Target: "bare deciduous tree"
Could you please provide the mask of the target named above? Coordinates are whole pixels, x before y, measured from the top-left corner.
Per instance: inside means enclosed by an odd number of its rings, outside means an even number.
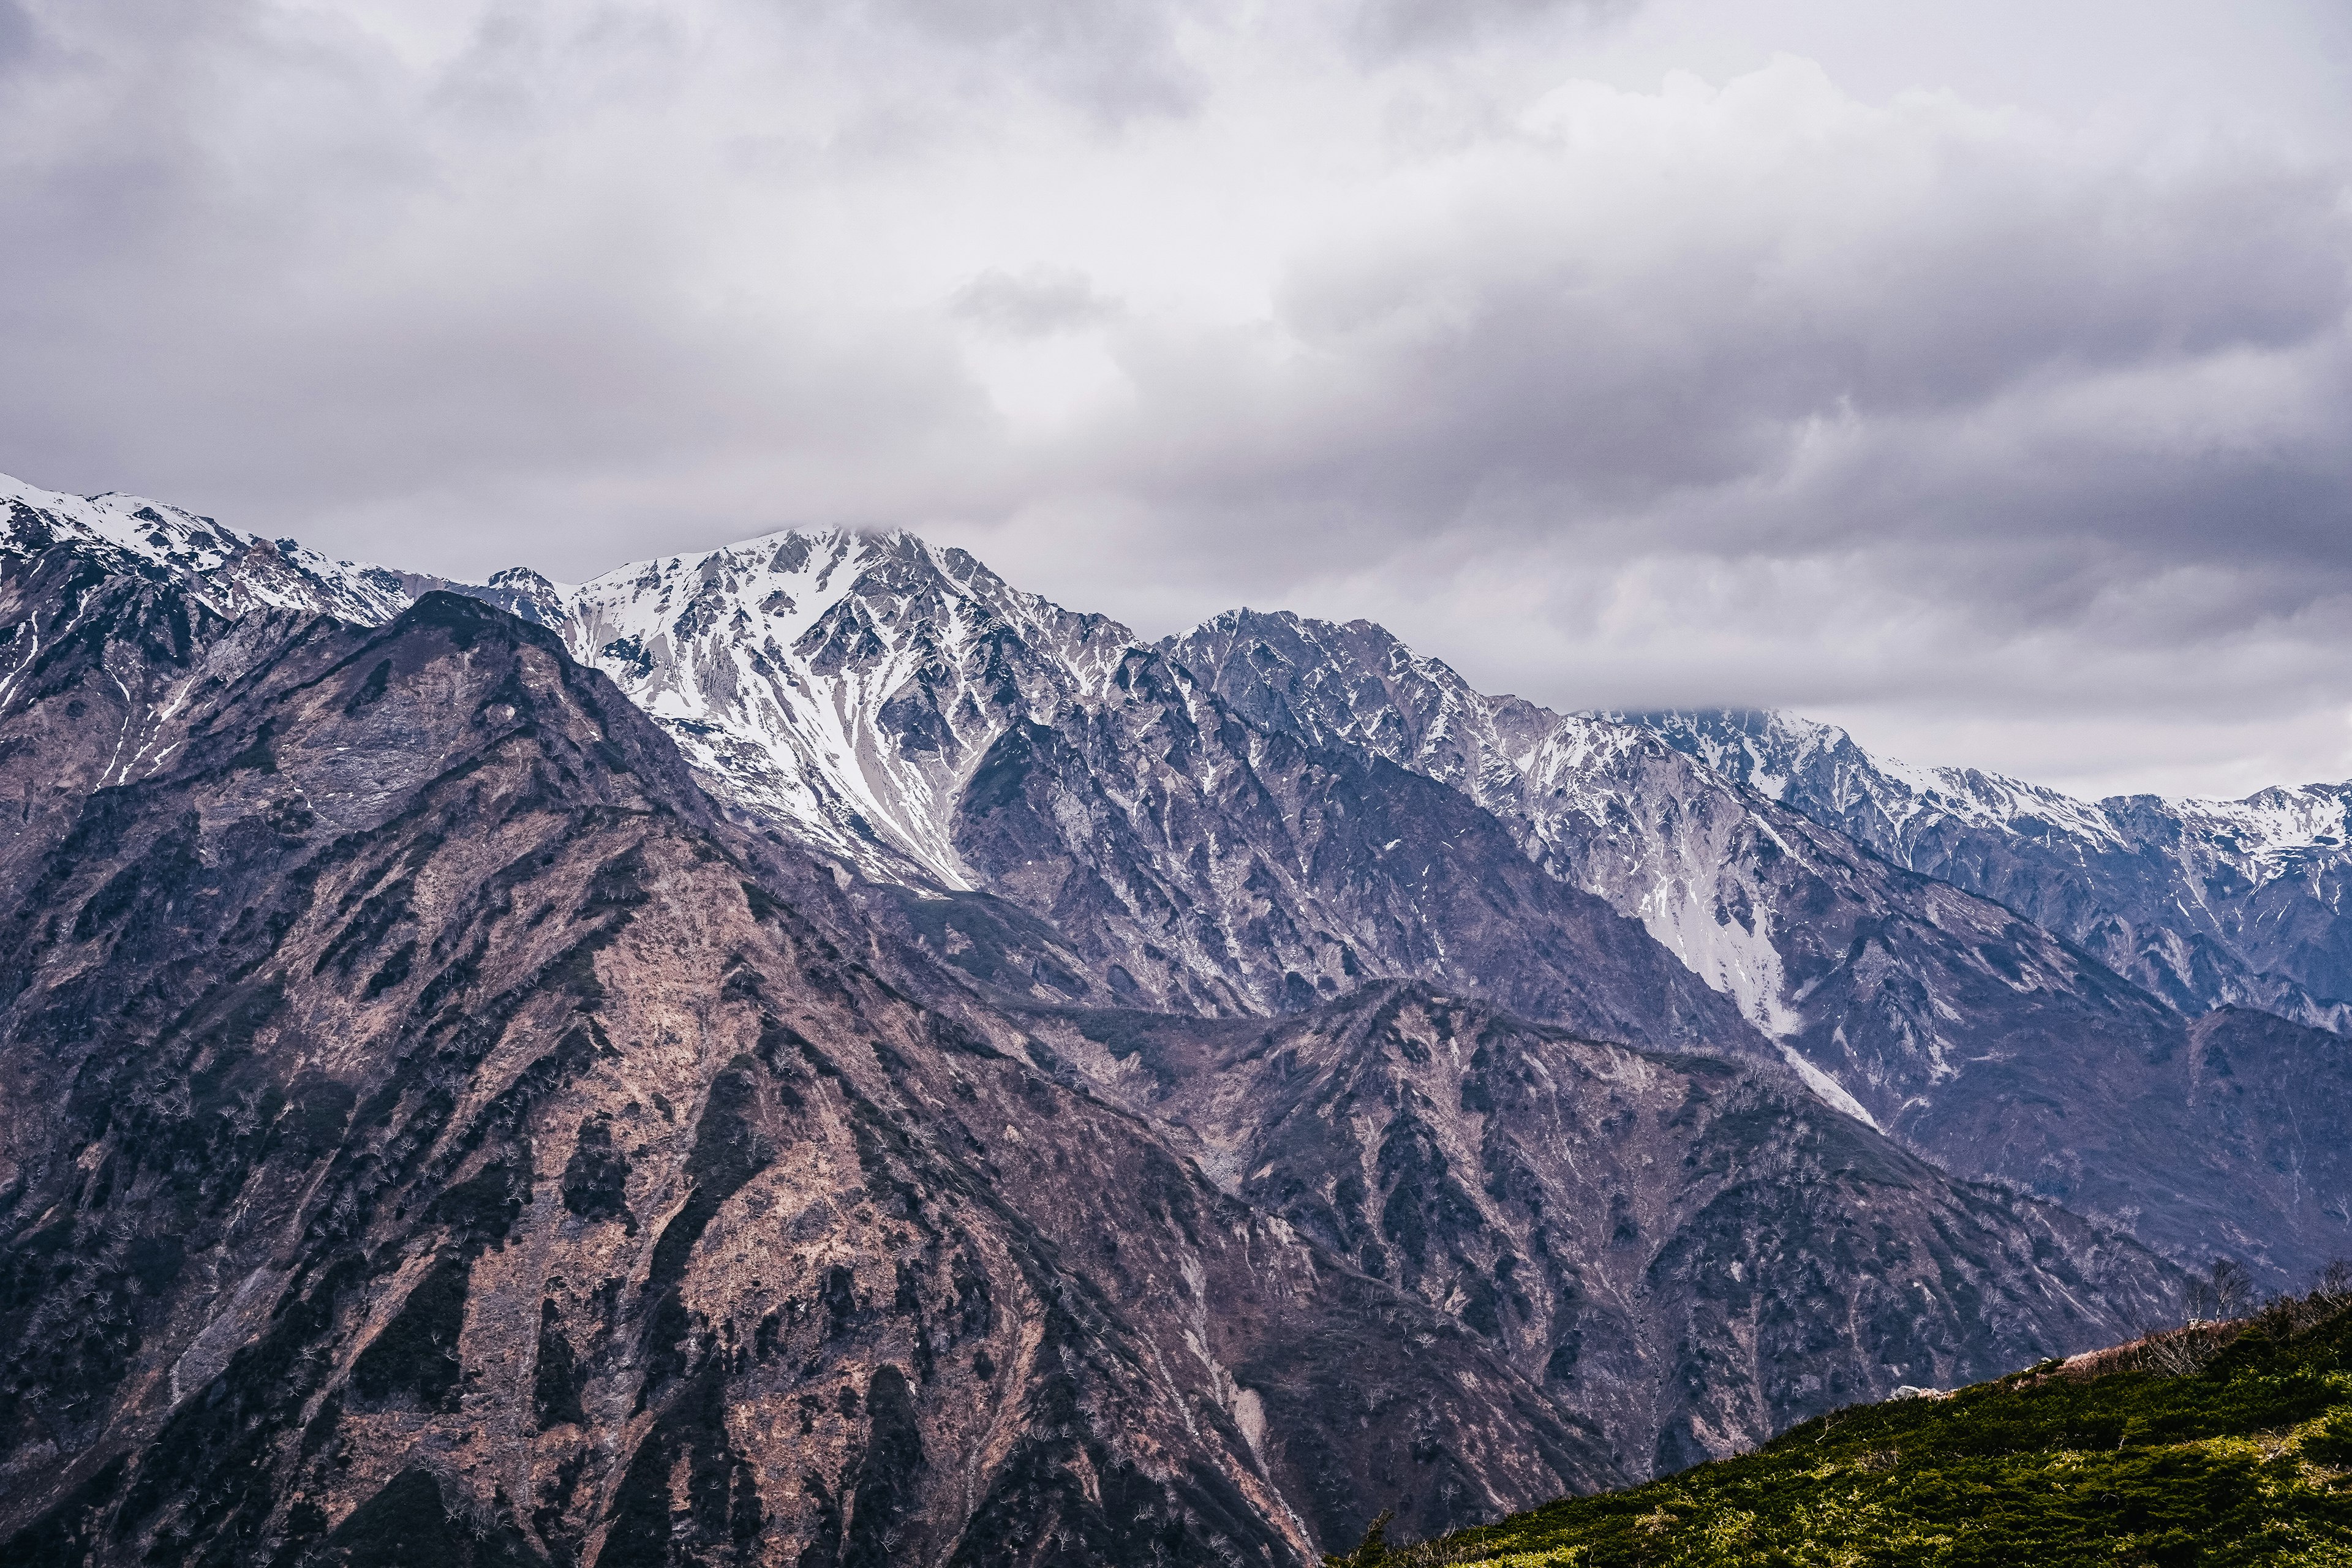
[[[2191,1280],[2187,1292],[2187,1321],[2190,1325],[2229,1321],[2245,1316],[2256,1302],[2252,1279],[2242,1266],[2229,1258],[2216,1258],[2208,1276]]]

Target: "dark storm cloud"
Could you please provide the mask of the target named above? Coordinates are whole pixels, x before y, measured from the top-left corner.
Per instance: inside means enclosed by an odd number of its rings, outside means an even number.
[[[1381,616],[1480,679],[1565,705],[1779,700],[1871,717],[1906,750],[2091,778],[2125,768],[2179,783],[2352,769],[2352,365],[2345,115],[2275,119],[2245,83],[2312,103],[2310,58],[2336,58],[2323,14],[2278,0],[2222,33],[2191,6],[2130,7],[2036,24],[2065,91],[2021,106],[1940,69],[1969,36],[1909,53],[1890,24],[1869,53],[1829,0],[1314,4],[0,4],[1,467],[44,485],[142,489],[346,553],[472,574],[526,560],[564,575],[793,522],[914,526],[974,547],[1019,581],[1157,631],[1240,600]],[[1796,55],[1658,79],[1684,55],[1747,32],[1843,55],[1840,71],[1922,90],[1862,93]],[[2136,86],[2208,53],[2238,73],[2229,95]],[[1995,5],[1972,24],[1990,45],[2019,18]]]
[[[2157,177],[2093,163],[2053,167],[2022,137],[1951,146],[1937,116],[1854,115],[1831,144],[1816,127],[1805,146],[1760,167],[1741,122],[1767,100],[1792,96],[1835,109],[1834,89],[1802,68],[1787,68],[1698,109],[1735,156],[1693,169],[1685,153],[1592,179],[1580,169],[1531,169],[1453,207],[1438,227],[1409,216],[1391,234],[1300,263],[1283,287],[1278,317],[1304,352],[1262,378],[1219,356],[1214,341],[1148,345],[1136,354],[1147,445],[1171,426],[1197,431],[1169,482],[1354,491],[1405,530],[1416,517],[1475,510],[1496,483],[1539,494],[1546,510],[1526,526],[1614,518],[1675,493],[1781,473],[1825,423],[1969,440],[2001,410],[2136,374],[2186,378],[2217,359],[2271,355],[2339,340],[2347,300],[2347,227],[2337,176],[2235,161]],[[1951,518],[1869,510],[1786,520],[1786,542],[1804,547],[1844,531],[1947,527]],[[2040,532],[2053,518],[1979,507],[1968,529]],[[2107,426],[2049,433],[2100,464]],[[1294,423],[1297,436],[1266,447],[1240,436],[1272,418]],[[2163,392],[2154,386],[2114,420],[2126,426]],[[1224,481],[1216,458],[1230,452],[1248,464]],[[1912,165],[1932,159],[1944,165],[1900,188]]]

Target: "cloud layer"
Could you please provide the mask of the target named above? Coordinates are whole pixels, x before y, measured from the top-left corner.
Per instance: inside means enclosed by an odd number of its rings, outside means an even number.
[[[789,524],[908,525],[972,548],[1017,581],[1159,633],[1238,602],[1381,619],[1481,681],[1568,707],[1764,701],[1843,720],[1898,755],[1996,765],[2076,787],[2224,790],[2352,773],[2352,39],[2330,6],[2087,5],[2052,20],[2003,4],[1897,27],[1862,5],[1204,0],[604,4],[481,0],[359,5],[0,0],[0,468],[57,488],[142,489],[347,554],[475,575],[520,560],[562,576]]]

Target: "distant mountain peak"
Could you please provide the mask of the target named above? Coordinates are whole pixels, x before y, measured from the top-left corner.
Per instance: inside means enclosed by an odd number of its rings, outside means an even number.
[[[711,793],[741,819],[858,873],[919,942],[989,986],[1032,1002],[1229,1015],[1295,1013],[1373,977],[1409,975],[1618,1038],[1727,1053],[1797,1074],[1825,1105],[1980,1174],[2020,1176],[2115,1214],[2174,1179],[2163,1167],[2075,1166],[2082,1126],[2008,1132],[1992,1153],[1973,1121],[2021,1073],[2053,1104],[2107,1103],[2174,1052],[2187,1016],[2233,1004],[2334,1028],[2351,1025],[2352,942],[2335,912],[2347,886],[2344,787],[2266,791],[2242,803],[2084,802],[1997,774],[1874,760],[1841,728],[1773,711],[1566,713],[1486,692],[1377,625],[1239,607],[1158,643],[1013,587],[972,556],[908,533],[787,529],[712,550],[674,552],[568,585],[518,569],[465,592],[549,626],[663,727]],[[205,590],[224,604],[252,584],[298,583],[315,611],[335,587],[283,569],[286,552],[205,529],[226,553]],[[134,554],[59,502],[22,534],[71,533],[142,571],[204,574]],[[362,567],[344,570],[378,601],[349,615],[375,619],[442,580]],[[107,528],[194,529],[161,509],[115,501]]]
[[[786,529],[723,547],[635,562],[575,586],[553,588],[561,607],[548,612],[580,658],[602,669],[670,731],[690,758],[741,807],[793,826],[821,848],[885,880],[927,880],[952,889],[970,885],[947,823],[960,774],[1008,723],[1053,720],[1066,705],[1099,696],[1133,636],[1106,616],[1078,615],[1011,586],[966,551],[937,548],[914,533]]]
[[[361,563],[332,561],[289,540],[274,541],[239,531],[202,515],[146,498],[110,491],[87,497],[51,491],[0,475],[0,555],[31,555],[63,543],[96,552],[120,570],[184,584],[211,607],[232,616],[255,607],[291,608],[331,614],[356,622],[380,624],[397,613],[409,598],[399,574]]]
[[[2189,1014],[2217,1005],[2252,1005],[2339,1032],[2352,1027],[2352,937],[2335,912],[2352,885],[2352,784],[2278,785],[2234,801],[2135,795],[2089,802],[2007,775],[1973,768],[1913,765],[1871,754],[1843,730],[1781,712],[1682,710],[1612,716],[1649,729],[1676,749],[1910,870],[1937,878],[2020,910]]]

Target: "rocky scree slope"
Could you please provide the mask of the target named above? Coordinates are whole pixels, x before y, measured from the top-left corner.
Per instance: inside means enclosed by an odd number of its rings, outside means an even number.
[[[2352,884],[2352,784],[2265,789],[2239,801],[2121,796],[2092,803],[1999,774],[1954,767],[1918,768],[1870,756],[1842,729],[1773,711],[1700,710],[1622,716],[1719,772],[1861,843],[1889,860],[2001,902],[2072,942],[2186,1013],[2226,1005],[2254,1007],[2343,1033],[2352,1027],[2352,936],[2343,913]]]
[[[1569,1407],[1423,1300],[1365,1277],[1202,1180],[1134,1117],[1036,1065],[1018,1030],[959,999],[920,956],[865,931],[828,875],[719,819],[658,731],[550,635],[469,600],[431,594],[377,630],[283,611],[224,622],[187,594],[57,552],[5,573],[6,648],[48,626],[0,706],[8,830],[0,859],[0,1074],[18,1111],[0,1128],[0,1555],[13,1562],[379,1563],[437,1542],[449,1561],[517,1563],[1299,1563],[1363,1523],[1333,1477],[1395,1476],[1416,1520],[1435,1529],[1619,1474]],[[113,759],[130,734],[147,751],[127,780]],[[1234,1369],[1281,1367],[1245,1396]]]

